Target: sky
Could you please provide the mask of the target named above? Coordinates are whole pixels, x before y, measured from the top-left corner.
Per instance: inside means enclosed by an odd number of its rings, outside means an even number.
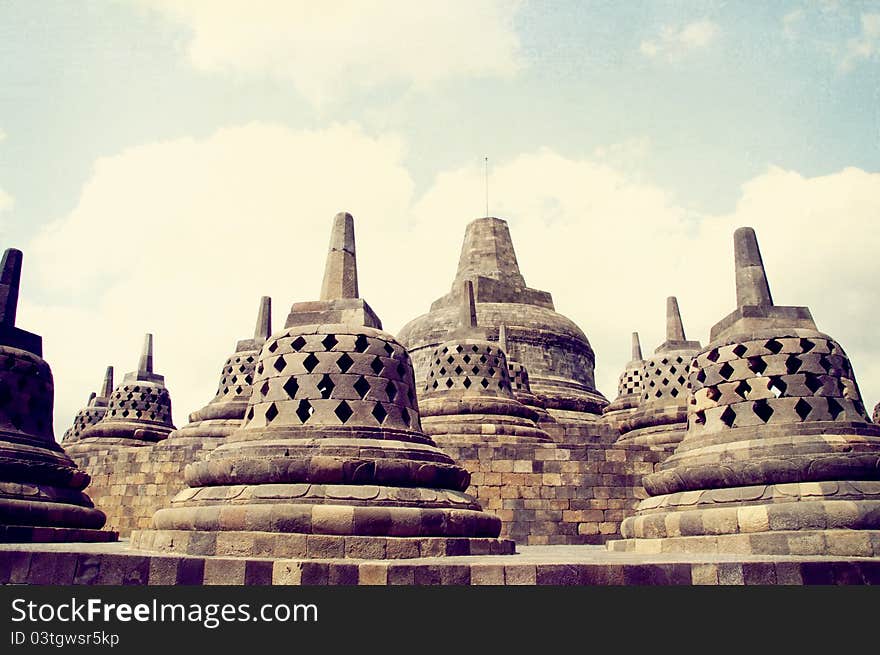
[[[120,377],[136,367],[144,332],[155,333],[155,370],[165,376],[178,426],[213,397],[223,361],[252,330],[260,296],[272,295],[276,330],[281,328],[290,303],[318,298],[332,216],[346,210],[355,216],[361,292],[394,334],[452,285],[465,224],[486,214],[483,157],[489,157],[489,214],[508,220],[526,283],[552,293],[557,309],[584,329],[595,351],[597,387],[611,400],[630,351],[630,332],[639,331],[646,354],[663,342],[665,298],[677,295],[688,337],[706,343],[711,326],[735,307],[731,233],[742,225],[756,228],[776,304],[810,306],[819,329],[837,339],[850,356],[867,406],[880,401],[880,256],[880,1],[676,1],[448,0],[444,3],[344,0],[317,3],[292,0],[0,0],[0,245],[25,251],[18,326],[44,336],[44,353],[56,376],[55,429],[59,439],[111,363]]]

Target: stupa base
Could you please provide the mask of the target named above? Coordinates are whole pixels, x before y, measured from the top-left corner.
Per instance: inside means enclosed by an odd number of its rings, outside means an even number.
[[[95,529],[16,525],[0,525],[0,543],[97,543],[114,542],[118,540],[118,532]]]
[[[324,535],[254,531],[140,530],[131,534],[130,548],[163,553],[206,556],[290,558],[313,559],[402,559],[478,555],[512,555],[515,551],[515,542],[507,539],[468,537],[399,537]]]

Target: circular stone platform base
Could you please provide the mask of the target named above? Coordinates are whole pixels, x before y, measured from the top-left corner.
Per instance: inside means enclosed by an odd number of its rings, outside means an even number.
[[[118,540],[118,532],[94,529],[7,525],[0,525],[0,543],[83,543],[114,542]]]
[[[249,531],[142,530],[131,533],[130,548],[166,553],[215,556],[323,559],[402,559],[411,558],[480,555],[512,555],[516,551],[513,540],[486,538],[406,537],[386,537],[319,535]]]

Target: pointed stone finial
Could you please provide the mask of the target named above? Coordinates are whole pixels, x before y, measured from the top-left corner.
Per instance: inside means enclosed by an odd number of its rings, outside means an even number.
[[[472,281],[466,280],[464,283],[464,292],[462,296],[460,311],[459,327],[465,329],[473,329],[477,327],[477,318],[473,285]]]
[[[87,405],[91,405],[94,400],[95,400],[97,396],[96,392],[91,392],[88,399],[87,404]]]
[[[499,327],[499,335],[498,342],[499,346],[506,354],[508,353],[507,334],[507,329],[505,323],[501,323]]]
[[[666,337],[666,341],[686,341],[684,329],[677,300],[674,296],[667,297],[667,314]]]
[[[639,336],[638,332],[632,332],[632,361],[641,361],[643,358],[640,342]]]
[[[467,226],[460,256],[455,287],[465,279],[473,279],[478,276],[488,277],[515,287],[525,287],[525,282],[521,274],[507,222],[492,216],[475,220]]]
[[[109,398],[113,390],[114,376],[114,367],[109,365],[106,369],[103,384],[101,390],[100,397],[105,398]]]
[[[254,341],[266,341],[271,335],[271,298],[264,295],[261,299],[255,328],[254,337]]]
[[[736,230],[734,234],[734,246],[737,300],[737,307],[750,306],[772,306],[773,302],[755,231],[749,227],[743,227]]]
[[[14,326],[16,317],[22,266],[23,255],[20,250],[10,248],[5,251],[0,266],[0,324]]]
[[[138,373],[153,373],[153,335],[148,332],[145,336],[144,344],[138,367]]]
[[[359,298],[356,260],[354,226],[354,220],[351,214],[343,212],[337,214],[334,218],[321,293],[320,300],[324,301],[347,298]]]

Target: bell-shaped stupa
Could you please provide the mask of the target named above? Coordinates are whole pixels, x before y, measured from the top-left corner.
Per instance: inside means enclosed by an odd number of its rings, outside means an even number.
[[[450,339],[459,324],[458,316],[465,280],[473,283],[477,318],[490,340],[497,341],[501,324],[506,325],[507,341],[511,350],[528,370],[532,392],[544,402],[550,413],[567,420],[589,422],[595,421],[607,401],[596,389],[594,376],[595,354],[585,334],[575,323],[555,311],[551,293],[527,287],[519,267],[507,223],[499,218],[485,217],[471,222],[466,229],[456,276],[450,293],[431,304],[430,312],[414,319],[401,329],[399,338],[412,354],[418,383],[423,389],[437,347]]]
[[[83,430],[78,441],[71,445],[71,452],[78,454],[89,450],[111,446],[148,446],[165,439],[175,428],[172,422],[172,412],[170,395],[164,383],[164,377],[153,372],[153,334],[146,334],[144,344],[137,371],[126,373],[122,383],[112,393],[103,419]]]
[[[487,339],[486,332],[478,327],[471,280],[463,282],[465,288],[460,309],[460,327],[453,332],[452,339],[441,344],[434,350],[426,382],[422,390],[420,405],[423,429],[440,444],[471,444],[490,441],[511,443],[551,441],[550,436],[537,426],[538,413],[514,397],[506,355],[500,344]]]
[[[187,425],[170,433],[168,443],[179,443],[180,439],[196,440],[224,438],[242,425],[251,394],[257,361],[262,347],[271,334],[271,299],[265,295],[261,299],[253,338],[238,341],[235,351],[224,363],[215,397],[203,408],[190,414]]]
[[[105,373],[103,385],[99,394],[92,392],[86,406],[77,412],[72,425],[65,433],[62,439],[62,445],[69,446],[79,440],[82,432],[86,428],[102,420],[106,414],[110,396],[113,390],[113,379],[114,371],[113,366],[108,366]]]
[[[710,343],[695,356],[690,374],[693,391],[689,405],[687,434],[672,456],[642,482],[650,497],[640,503],[636,516],[624,520],[621,533],[629,540],[615,543],[611,548],[659,551],[720,551],[768,554],[878,556],[880,552],[880,430],[867,416],[850,362],[838,342],[818,331],[807,307],[774,306],[754,230],[741,228],[734,234],[737,309],[711,328]]]
[[[618,389],[618,396],[607,406],[603,410],[603,414],[608,421],[619,426],[622,420],[629,416],[643,400],[643,390],[642,379],[644,371],[644,362],[638,332],[632,332],[631,345],[632,350],[631,359],[626,365],[619,378]]]
[[[699,341],[687,340],[676,297],[668,297],[667,302],[666,339],[655,351],[653,356],[643,361],[641,380],[641,400],[632,413],[620,422],[621,435],[619,442],[625,443],[658,445],[678,443],[684,436],[687,426],[687,409],[691,386],[689,375],[691,360],[701,347]]]
[[[271,337],[262,348],[244,424],[211,453],[186,468],[187,487],[153,517],[154,529],[132,535],[133,545],[154,550],[223,555],[271,555],[277,557],[339,558],[386,558],[512,552],[513,542],[497,539],[502,524],[498,518],[482,511],[476,499],[464,493],[471,477],[422,432],[411,361],[406,349],[380,327],[379,319],[358,295],[353,220],[347,213],[335,217],[320,301],[293,304],[284,329]]]
[[[89,475],[78,468],[55,440],[53,428],[54,385],[50,366],[42,358],[42,337],[16,327],[15,322],[23,256],[20,250],[8,249],[4,253],[0,269],[0,542],[91,542],[116,540],[117,533],[99,530],[105,524],[105,516],[83,491],[90,481]]]

